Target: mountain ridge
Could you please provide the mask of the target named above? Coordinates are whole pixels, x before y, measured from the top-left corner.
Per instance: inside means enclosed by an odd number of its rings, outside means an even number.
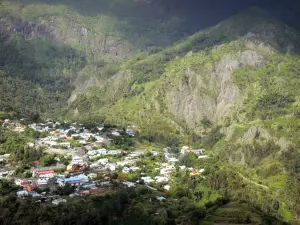
[[[98,123],[106,123],[122,125],[138,125],[141,132],[141,139],[149,142],[172,146],[187,144],[212,150],[213,154],[221,160],[222,168],[214,173],[215,179],[211,186],[233,199],[240,199],[258,206],[264,211],[285,221],[297,224],[299,220],[299,201],[300,143],[298,139],[300,123],[300,79],[299,32],[276,20],[267,13],[257,8],[251,8],[211,27],[184,38],[167,47],[152,46],[142,51],[132,52],[132,57],[121,57],[102,51],[95,54],[87,46],[82,47],[79,42],[73,45],[63,41],[55,46],[48,38],[32,35],[38,27],[29,23],[29,37],[26,32],[15,32],[13,27],[3,28],[2,33],[10,32],[0,46],[4,53],[1,57],[1,88],[5,90],[0,111],[12,112],[17,108],[20,112],[11,115],[17,117],[23,115],[25,110],[32,117],[36,117],[35,111],[47,115],[59,116],[63,119]],[[24,108],[24,96],[29,104]],[[2,23],[7,23],[5,18]]]

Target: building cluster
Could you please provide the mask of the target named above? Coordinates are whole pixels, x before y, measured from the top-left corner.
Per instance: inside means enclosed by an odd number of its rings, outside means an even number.
[[[12,130],[19,133],[24,132],[26,126],[23,123],[22,125],[22,121],[14,122],[9,119],[4,119],[6,120],[0,120],[0,125],[2,125],[4,127]]]
[[[47,167],[42,168],[37,161],[31,171],[33,176],[29,179],[22,179],[16,178],[15,183],[24,188],[16,193],[19,198],[33,198],[38,201],[49,202],[56,204],[62,203],[66,201],[62,196],[50,194],[51,193],[59,193],[59,189],[70,188],[74,191],[68,195],[71,197],[77,196],[96,195],[103,193],[106,189],[111,189],[115,184],[127,187],[134,187],[137,185],[144,185],[155,190],[157,186],[163,187],[164,190],[168,191],[172,188],[173,176],[177,171],[189,171],[191,176],[201,175],[204,171],[204,169],[187,168],[180,163],[180,157],[186,153],[194,153],[200,158],[206,158],[205,149],[193,149],[187,146],[182,147],[180,154],[174,154],[170,153],[168,148],[158,151],[141,150],[125,151],[121,149],[106,149],[106,145],[110,143],[110,138],[117,137],[124,135],[135,136],[136,127],[129,127],[123,131],[115,128],[104,131],[104,127],[97,127],[94,129],[88,129],[79,124],[74,123],[70,125],[61,124],[61,123],[49,120],[43,123],[31,124],[28,127],[45,134],[42,138],[37,139],[35,143],[27,143],[32,147],[44,147],[45,151],[60,154],[69,159],[69,164],[66,166],[60,163],[60,157],[55,158],[57,164]],[[144,161],[148,157],[157,157],[151,166],[151,170]],[[126,179],[135,174],[136,180]]]

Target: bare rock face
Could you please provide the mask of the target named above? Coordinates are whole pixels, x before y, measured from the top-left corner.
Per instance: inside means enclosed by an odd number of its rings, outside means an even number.
[[[53,43],[60,43],[70,45],[80,45],[85,47],[91,49],[92,53],[95,54],[100,52],[103,53],[109,53],[114,55],[119,58],[124,58],[128,56],[132,51],[131,47],[126,41],[120,40],[111,36],[107,36],[102,34],[96,34],[86,28],[82,27],[62,27],[58,25],[48,24],[38,24],[30,23],[26,21],[21,21],[13,22],[7,18],[0,18],[0,37],[4,38],[8,38],[11,34],[16,33],[21,34],[25,39],[29,40],[35,37],[40,36],[46,36]]]
[[[96,77],[84,76],[78,76],[73,83],[73,84],[75,87],[75,88],[72,93],[68,101],[69,104],[76,100],[77,96],[81,94],[84,94],[88,92],[89,88],[93,87],[98,86],[100,85],[98,80]]]
[[[257,126],[252,126],[243,136],[243,137],[238,140],[239,143],[248,144],[252,144],[253,142],[253,140],[260,138],[267,139],[267,140],[272,138],[272,136],[265,130],[261,128],[255,127]]]
[[[227,115],[236,104],[243,99],[243,94],[235,84],[231,80],[231,76],[235,69],[245,66],[260,67],[264,65],[264,58],[256,52],[251,50],[248,50],[234,55],[224,55],[221,59],[215,66],[203,65],[201,74],[196,72],[189,68],[185,70],[179,83],[169,91],[166,91],[169,104],[169,110],[177,120],[184,121],[190,128],[194,128],[199,125],[202,119],[206,118],[212,121],[216,121],[220,118]]]

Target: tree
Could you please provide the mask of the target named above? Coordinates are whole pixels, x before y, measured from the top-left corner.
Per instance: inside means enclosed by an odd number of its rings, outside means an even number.
[[[47,155],[43,156],[41,159],[40,157],[39,164],[42,166],[50,166],[54,164],[56,164],[56,160],[54,158],[56,157],[53,155]]]
[[[180,159],[180,162],[187,167],[193,167],[193,166],[197,161],[197,156],[193,153],[189,152],[191,153],[187,153],[183,155]]]

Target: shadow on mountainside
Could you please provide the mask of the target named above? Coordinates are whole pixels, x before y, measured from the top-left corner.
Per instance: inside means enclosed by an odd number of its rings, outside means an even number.
[[[0,111],[13,112],[23,116],[38,112],[49,114],[54,113],[65,105],[72,89],[71,80],[75,78],[76,73],[82,69],[86,62],[85,56],[79,53],[70,47],[64,45],[56,46],[45,38],[39,37],[29,40],[25,40],[25,38],[16,34],[11,34],[11,37],[0,38],[0,75],[1,79],[0,86],[1,91],[0,102]]]
[[[22,0],[21,5],[24,9],[31,4],[46,4],[50,6],[64,6],[86,17],[94,17],[100,15],[110,16],[112,23],[108,24],[108,30],[115,30],[118,36],[130,42],[134,45],[138,45],[137,40],[139,40],[138,36],[144,36],[146,41],[138,47],[145,48],[152,46],[168,46],[184,37],[185,37],[205,28],[216,24],[225,19],[246,8],[257,0],[251,0],[241,1],[237,4],[229,4],[216,0],[207,0],[199,2],[194,0],[183,1],[177,0],[158,0],[146,1],[142,0],[138,1],[128,0],[121,1],[113,0],[88,0],[84,1],[74,0]],[[56,12],[51,12],[53,8],[48,10],[49,15],[58,16]],[[16,1],[19,5],[21,1]]]

